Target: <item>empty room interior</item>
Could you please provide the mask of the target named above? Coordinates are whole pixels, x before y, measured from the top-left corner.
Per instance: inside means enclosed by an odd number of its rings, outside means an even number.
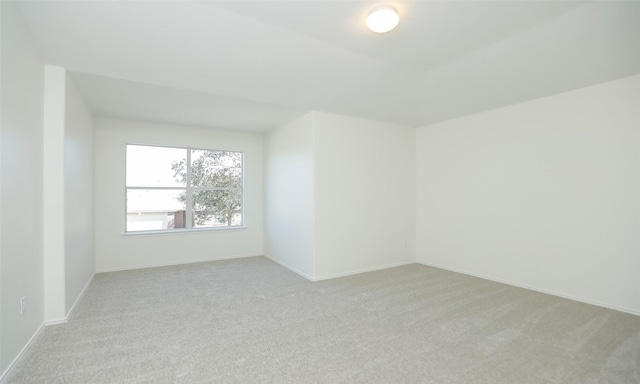
[[[7,1],[0,1],[1,30],[0,169],[0,383],[640,383],[640,1]]]

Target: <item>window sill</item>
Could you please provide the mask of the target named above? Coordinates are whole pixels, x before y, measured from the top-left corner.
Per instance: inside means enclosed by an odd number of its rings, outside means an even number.
[[[121,236],[126,238],[129,237],[142,237],[155,236],[178,235],[187,235],[204,233],[221,232],[245,231],[248,228],[245,226],[234,226],[232,227],[225,227],[203,228],[194,229],[160,230],[146,231],[124,232]]]

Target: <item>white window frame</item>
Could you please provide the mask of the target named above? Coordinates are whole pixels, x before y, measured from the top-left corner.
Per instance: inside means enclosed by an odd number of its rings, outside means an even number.
[[[172,233],[189,233],[207,231],[225,231],[241,229],[245,229],[244,200],[244,194],[245,158],[244,151],[220,149],[212,149],[162,145],[131,143],[125,143],[125,154],[124,217],[124,235],[142,235]],[[230,188],[216,187],[191,187],[191,152],[196,150],[218,152],[229,152],[240,153],[241,157],[241,183],[240,187],[241,197],[241,209],[240,213],[241,217],[240,224],[236,225],[226,226],[193,227],[192,223],[193,217],[192,196],[194,191],[207,190],[227,190]],[[159,187],[127,186],[127,146],[139,146],[163,148],[182,149],[186,151],[187,178],[185,187]],[[127,231],[127,217],[128,213],[127,198],[127,190],[174,190],[185,191],[185,228],[158,229],[150,230]]]

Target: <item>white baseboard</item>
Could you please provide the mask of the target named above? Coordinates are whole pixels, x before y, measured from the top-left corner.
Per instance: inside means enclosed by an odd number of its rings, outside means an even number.
[[[77,297],[74,303],[66,314],[64,318],[45,320],[44,325],[48,326],[66,323],[71,314],[74,310],[86,291],[95,276],[94,272],[85,285],[80,293]]]
[[[584,303],[601,307],[635,315],[640,316],[640,311],[627,308],[619,307],[592,300],[578,297],[554,291],[531,286],[525,284],[517,283],[512,281],[495,278],[467,271],[440,265],[438,264],[416,261],[416,263],[431,267],[471,276],[483,279],[513,286],[530,290],[563,298]]]
[[[314,278],[302,272],[295,268],[294,268],[287,264],[265,253],[264,257],[274,262],[291,271],[311,281],[314,281]]]
[[[14,359],[0,376],[0,384],[4,384],[7,376],[27,350],[41,333],[45,326],[44,322],[40,326],[22,349]]]
[[[206,262],[226,260],[237,259],[262,256],[263,255],[250,254],[245,255],[238,255],[221,257],[201,259],[196,259],[163,263],[158,263],[135,266],[114,268],[109,268],[96,270],[96,273],[103,273],[125,271],[151,268],[171,266],[180,265],[200,263]]]
[[[342,277],[380,270],[416,263],[412,260],[397,263],[389,264],[380,266],[357,270],[341,273],[316,277],[309,276],[308,274],[304,273],[293,267],[265,253],[264,257],[280,265],[305,278],[311,281],[319,281]]]
[[[415,260],[410,260],[402,262],[389,264],[368,268],[356,270],[351,271],[342,273],[335,274],[316,277],[312,281],[319,281],[348,276],[353,275],[370,272],[392,268],[411,264],[415,264]]]
[[[63,324],[67,322],[67,318],[65,317],[63,318],[47,320],[44,323],[45,326],[49,326],[54,325]]]
[[[68,319],[84,295],[87,289],[95,276],[95,271],[88,280],[73,304],[67,313],[65,319]]]

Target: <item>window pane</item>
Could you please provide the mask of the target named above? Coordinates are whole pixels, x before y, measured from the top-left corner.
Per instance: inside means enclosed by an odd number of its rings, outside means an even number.
[[[231,226],[237,226],[242,224],[242,195],[240,189],[232,189],[228,190],[205,190],[194,192],[192,198],[192,203],[194,222],[194,227]]]
[[[126,172],[126,185],[130,187],[182,187],[186,186],[186,149],[148,146],[127,145]]]
[[[191,155],[191,185],[195,187],[241,188],[242,184],[242,153],[237,152],[202,150],[192,150]]]
[[[127,220],[126,231],[134,231],[157,230],[179,228],[185,228],[186,220],[185,190],[147,190],[129,189],[127,192]]]

